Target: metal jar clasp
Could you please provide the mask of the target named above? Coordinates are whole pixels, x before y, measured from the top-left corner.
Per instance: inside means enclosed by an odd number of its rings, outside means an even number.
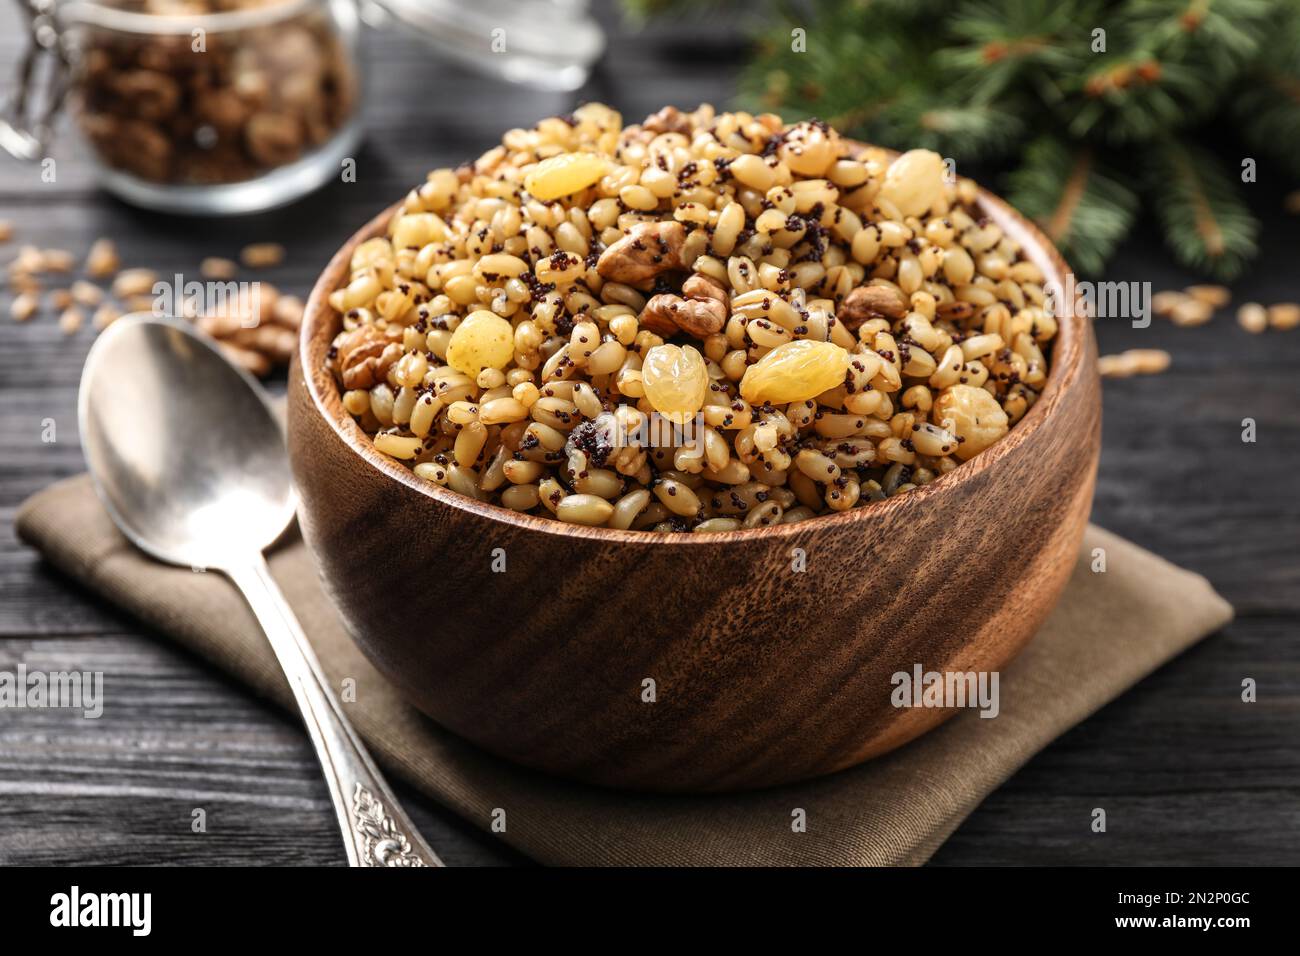
[[[68,87],[69,59],[55,13],[57,0],[27,0],[21,5],[28,20],[30,42],[18,65],[14,92],[0,107],[0,147],[15,157],[23,160],[34,161],[44,156],[54,122],[66,96]]]

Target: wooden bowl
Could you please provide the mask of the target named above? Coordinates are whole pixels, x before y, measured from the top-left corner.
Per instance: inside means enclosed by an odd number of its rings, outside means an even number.
[[[941,479],[909,493],[844,513],[793,524],[719,534],[665,534],[579,527],[478,502],[417,478],[403,465],[378,452],[344,409],[324,359],[340,323],[325,300],[346,274],[354,247],[384,230],[392,208],[368,223],[337,252],[311,294],[290,381],[289,438],[303,530],[334,600],[360,647],[406,698],[437,722],[495,754],[530,767],[603,785],[659,791],[720,791],[776,785],[846,768],[906,743],[953,715],[954,710],[893,707],[891,675],[914,670],[997,671],[1029,641],[1056,601],[1071,572],[1090,508],[1100,444],[1099,382],[1093,331],[1082,315],[1061,318],[1048,380],[1039,402],[1001,441]],[[983,194],[984,212],[1015,238],[1049,278],[1063,283],[1068,268],[1043,235],[999,199]]]

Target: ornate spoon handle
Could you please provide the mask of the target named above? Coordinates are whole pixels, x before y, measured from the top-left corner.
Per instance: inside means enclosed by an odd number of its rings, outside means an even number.
[[[344,714],[294,614],[270,574],[264,558],[258,553],[252,559],[223,569],[243,593],[263,629],[292,688],[326,778],[351,866],[443,866],[442,862],[421,837],[403,811]]]

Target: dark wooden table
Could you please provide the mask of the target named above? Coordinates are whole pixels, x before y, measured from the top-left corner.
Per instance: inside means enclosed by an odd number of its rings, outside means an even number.
[[[1098,323],[1103,353],[1140,345],[1169,349],[1175,364],[1162,376],[1106,383],[1104,448],[1093,520],[1203,575],[1238,609],[1236,620],[1049,747],[981,806],[935,856],[936,864],[1300,864],[1300,393],[1300,331],[1249,337],[1226,314],[1205,328],[1183,330],[1158,322],[1144,331],[1116,321]],[[89,722],[66,710],[0,711],[0,863],[343,863],[343,854],[312,752],[298,724],[48,568],[13,537],[13,514],[22,500],[54,480],[83,470],[74,411],[78,375],[92,332],[65,339],[49,314],[21,326],[8,319],[8,292],[0,298],[0,669],[102,670],[107,701],[103,718]],[[43,185],[35,169],[0,159],[0,216],[16,223],[19,235],[0,255],[6,261],[19,241],[83,252],[98,235],[114,236],[127,264],[191,274],[204,255],[233,255],[246,241],[277,240],[291,251],[287,264],[263,276],[300,295],[345,236],[434,166],[458,162],[493,144],[503,129],[571,108],[573,98],[511,89],[444,66],[416,40],[389,32],[368,37],[374,65],[367,136],[354,185],[337,183],[286,210],[220,223],[136,212],[96,190],[80,148],[66,129],[56,148],[57,182]],[[633,35],[606,16],[617,32],[606,64],[581,98],[604,99],[636,118],[666,103],[727,102],[743,46],[725,26],[678,25]],[[1264,163],[1252,199],[1267,219],[1265,255],[1234,294],[1267,302],[1300,297],[1298,223],[1279,212],[1283,187]],[[509,848],[408,791],[405,802],[429,839],[453,866],[522,862]],[[1153,236],[1139,236],[1108,277],[1178,288],[1193,278],[1172,268]],[[19,41],[13,9],[0,3],[0,93],[7,93]],[[1258,703],[1242,703],[1239,689],[1247,676],[1258,681]],[[1109,833],[1092,834],[1089,813],[1106,807]],[[1246,416],[1258,422],[1258,442],[1244,445],[1239,435]],[[191,833],[191,811],[207,810],[207,833]],[[57,422],[57,442],[42,442],[43,419]]]

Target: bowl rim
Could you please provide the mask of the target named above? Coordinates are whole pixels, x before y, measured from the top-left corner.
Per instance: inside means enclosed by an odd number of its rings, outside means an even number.
[[[346,271],[353,249],[366,239],[382,234],[391,216],[403,205],[404,198],[383,210],[353,234],[335,254],[315,282],[304,311],[296,357],[314,413],[321,415],[345,446],[368,465],[416,494],[464,513],[518,529],[568,538],[627,544],[668,544],[685,547],[799,538],[834,523],[848,525],[888,520],[903,509],[925,507],[930,499],[996,466],[1041,428],[1084,372],[1090,329],[1086,311],[1074,300],[1059,320],[1047,381],[1037,402],[1004,436],[983,452],[926,485],[879,502],[797,522],[726,531],[686,533],[627,530],[573,524],[553,518],[527,514],[468,497],[417,477],[410,468],[378,450],[342,406],[341,394],[323,359],[337,330],[332,328],[333,311],[326,300]],[[1057,249],[1039,228],[999,197],[980,187],[976,201],[985,215],[1019,243],[1026,256],[1043,271],[1046,282],[1066,290],[1073,273]]]

